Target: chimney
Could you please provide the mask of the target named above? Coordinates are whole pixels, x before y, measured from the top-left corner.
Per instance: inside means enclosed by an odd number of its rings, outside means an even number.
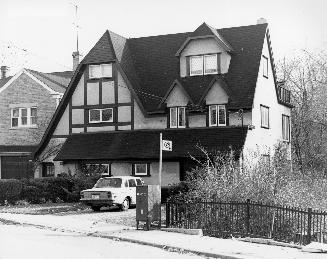
[[[262,24],[267,23],[267,20],[266,19],[261,17],[261,19],[260,17],[257,21],[257,24]]]
[[[4,79],[8,76],[6,74],[9,69],[9,67],[5,66],[1,66],[0,71],[1,69],[1,79]]]
[[[75,51],[72,53],[73,59],[73,71],[75,71],[79,64],[79,60],[81,55],[80,55],[79,51]]]

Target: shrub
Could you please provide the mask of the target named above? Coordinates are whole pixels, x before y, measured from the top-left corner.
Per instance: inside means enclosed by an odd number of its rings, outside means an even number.
[[[2,179],[4,180],[0,180],[0,204],[2,204],[6,203],[6,201],[10,203],[15,203],[19,198],[22,188],[22,184],[19,180],[13,179]]]

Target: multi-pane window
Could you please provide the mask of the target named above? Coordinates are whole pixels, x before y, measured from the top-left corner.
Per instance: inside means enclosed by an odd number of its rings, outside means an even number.
[[[269,126],[269,107],[262,105],[260,106],[261,118],[261,127],[265,128],[269,128],[270,124]]]
[[[37,108],[35,107],[31,107],[33,108],[15,108],[11,109],[11,127],[25,127],[36,126],[37,124]]]
[[[142,164],[134,164],[134,175],[137,176],[143,176],[148,175],[148,164],[144,163]]]
[[[263,76],[267,78],[268,78],[268,58],[264,56],[263,57]]]
[[[286,115],[283,114],[282,117],[282,136],[283,140],[288,142],[289,140],[290,142],[290,117]]]
[[[209,126],[226,126],[226,109],[225,105],[210,105],[209,108]]]
[[[113,122],[113,108],[109,108],[105,109],[90,109],[89,112],[89,122],[92,123],[109,122]]]
[[[47,163],[43,163],[42,172],[42,177],[50,177],[55,175],[55,169],[54,164],[50,162],[45,162]]]
[[[112,77],[112,64],[102,64],[98,65],[90,65],[89,68],[89,78],[99,78],[108,77]]]
[[[192,56],[190,58],[190,75],[192,76],[199,75],[214,74],[218,73],[218,58],[217,54],[212,54],[208,55]]]
[[[185,107],[173,107],[171,108],[170,109],[170,128],[185,128],[186,126],[186,118]]]

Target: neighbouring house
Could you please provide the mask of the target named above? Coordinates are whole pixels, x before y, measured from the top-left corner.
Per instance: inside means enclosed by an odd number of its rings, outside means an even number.
[[[34,177],[34,172],[32,160],[33,158],[32,154],[35,150],[41,139],[43,134],[49,123],[66,89],[73,74],[73,71],[47,73],[43,73],[27,69],[23,69],[14,76],[7,76],[8,67],[2,65],[1,69],[0,90],[0,179],[19,178]],[[44,164],[43,176],[54,174],[53,166]]]
[[[128,39],[108,30],[103,35],[80,63],[58,108],[34,156],[40,164],[35,177],[42,177],[45,164],[54,165],[55,175],[63,173],[74,173],[83,166],[90,167],[100,165],[106,175],[127,175],[142,176],[147,184],[158,184],[159,134],[163,133],[163,138],[173,142],[172,151],[163,153],[163,163],[162,184],[166,185],[184,180],[185,174],[195,163],[190,157],[201,157],[204,153],[197,147],[204,147],[208,152],[234,150],[237,157],[251,150],[258,150],[264,159],[271,155],[275,144],[281,141],[290,148],[290,111],[291,107],[289,91],[277,83],[273,55],[269,33],[268,24],[261,20],[255,25],[219,29],[215,29],[204,23],[192,32]]]

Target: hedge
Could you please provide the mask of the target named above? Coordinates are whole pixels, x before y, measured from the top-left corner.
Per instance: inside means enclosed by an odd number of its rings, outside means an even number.
[[[61,177],[48,177],[50,178],[27,179],[18,180],[12,179],[7,180],[3,179],[0,180],[0,205],[7,203],[15,204],[19,200],[24,200],[30,203],[43,203],[48,201],[55,202],[75,202],[79,200],[80,196],[80,191],[90,188],[95,184],[97,178],[91,177],[87,178]]]
[[[0,204],[9,203],[13,203],[19,200],[21,191],[22,191],[22,183],[20,180],[12,179],[2,179],[4,180],[0,180]]]

